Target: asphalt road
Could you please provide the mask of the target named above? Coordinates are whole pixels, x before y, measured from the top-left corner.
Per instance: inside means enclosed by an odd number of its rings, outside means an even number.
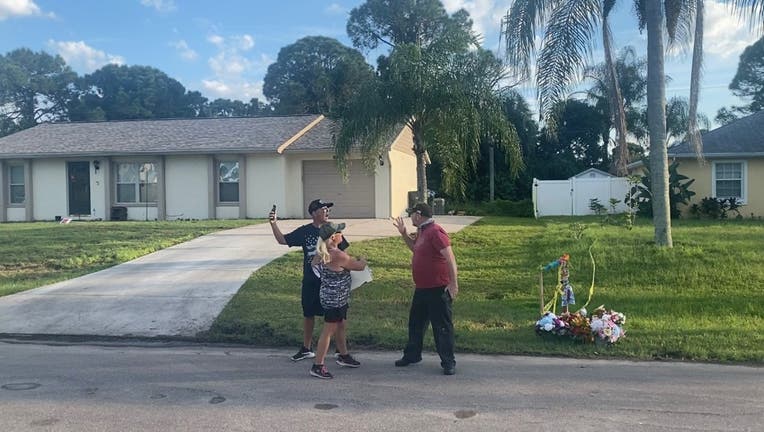
[[[764,431],[764,369],[756,367],[670,362],[637,362],[610,360],[583,360],[511,356],[458,355],[457,376],[441,376],[438,359],[430,354],[421,364],[398,369],[392,365],[398,352],[356,352],[363,365],[358,370],[329,365],[336,378],[328,382],[308,376],[309,360],[293,364],[287,357],[292,353],[282,350],[193,345],[153,344],[79,345],[5,340],[0,342],[0,431],[404,431],[664,431]]]

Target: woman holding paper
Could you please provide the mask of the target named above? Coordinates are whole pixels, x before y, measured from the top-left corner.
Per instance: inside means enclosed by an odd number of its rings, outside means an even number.
[[[317,246],[317,252],[313,260],[314,265],[320,267],[321,277],[320,300],[325,312],[324,317],[325,322],[317,345],[316,356],[309,374],[317,378],[328,379],[334,378],[328,371],[324,363],[331,339],[339,329],[345,330],[349,297],[351,288],[350,270],[363,270],[367,264],[365,259],[353,259],[338,247],[342,240],[342,231],[345,227],[344,223],[337,224],[329,222],[322,225],[319,229],[319,238]],[[353,358],[348,352],[346,342],[340,338],[336,341],[339,354],[336,361],[340,366],[353,367],[359,367],[360,363]]]

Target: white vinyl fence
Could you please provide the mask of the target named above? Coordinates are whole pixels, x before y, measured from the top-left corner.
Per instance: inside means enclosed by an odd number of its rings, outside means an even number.
[[[627,179],[623,177],[595,178],[572,178],[566,180],[539,180],[534,178],[532,195],[533,199],[535,217],[562,215],[569,216],[589,215],[595,213],[589,209],[590,200],[595,198],[610,211],[610,198],[620,200],[616,207],[616,212],[626,212],[628,209],[624,202],[629,186]]]

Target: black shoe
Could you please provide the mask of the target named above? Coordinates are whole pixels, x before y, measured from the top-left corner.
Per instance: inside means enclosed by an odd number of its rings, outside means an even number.
[[[290,357],[292,361],[296,362],[305,359],[314,358],[316,353],[312,352],[309,348],[303,346],[296,354]]]
[[[395,361],[395,366],[398,367],[403,367],[420,362],[421,360],[422,359],[415,360],[411,360],[404,357],[400,359]]]
[[[454,375],[455,373],[455,366],[447,366],[443,368],[443,374],[446,375]]]
[[[336,359],[336,363],[341,366],[345,367],[356,368],[360,367],[360,363],[356,360],[349,354],[343,355],[339,354]]]
[[[314,364],[311,368],[309,374],[314,377],[322,379],[332,379],[333,375],[326,369],[325,365],[320,365]]]

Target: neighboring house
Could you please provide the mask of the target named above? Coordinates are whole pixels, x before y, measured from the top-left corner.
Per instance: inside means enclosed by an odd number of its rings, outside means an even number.
[[[699,204],[704,197],[729,198],[733,196],[745,204],[740,210],[743,216],[748,217],[752,214],[756,216],[764,216],[764,110],[702,134],[703,152],[703,162],[699,162],[689,144],[685,142],[668,147],[668,161],[679,160],[677,171],[683,175],[696,180],[689,189],[696,193],[690,204]],[[639,170],[640,162],[630,166]],[[686,207],[681,210],[686,213],[690,207]]]
[[[596,168],[590,168],[577,174],[570,178],[582,179],[585,178],[611,178],[615,177],[615,176],[604,171],[600,170]]]
[[[0,139],[0,221],[54,220],[60,218],[154,220],[264,218],[275,203],[281,218],[307,218],[307,203],[316,198],[335,202],[333,217],[355,217],[386,218],[399,215],[407,206],[407,192],[416,189],[416,160],[412,150],[413,140],[410,130],[403,128],[380,158],[374,174],[369,174],[356,154],[350,161],[348,183],[337,172],[333,156],[331,121],[317,115],[275,117],[181,119],[42,124]]]

